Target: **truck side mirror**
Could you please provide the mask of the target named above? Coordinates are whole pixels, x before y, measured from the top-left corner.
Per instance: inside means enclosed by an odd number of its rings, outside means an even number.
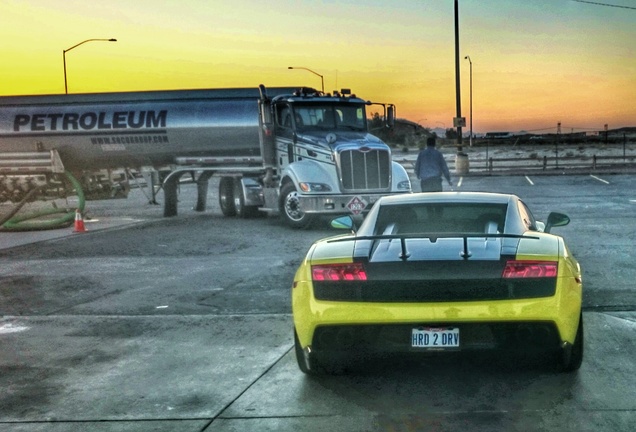
[[[395,126],[395,109],[394,105],[389,105],[387,109],[387,127],[392,128]]]

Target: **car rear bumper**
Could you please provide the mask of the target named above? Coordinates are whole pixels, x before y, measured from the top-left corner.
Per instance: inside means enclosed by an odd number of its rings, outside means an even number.
[[[555,324],[551,322],[521,322],[446,323],[442,325],[435,323],[433,327],[458,328],[461,340],[461,345],[460,349],[447,348],[443,350],[472,351],[498,349],[517,351],[533,351],[540,350],[555,351],[562,347],[558,330]],[[415,348],[411,347],[412,329],[423,325],[403,324],[369,324],[365,325],[346,325],[318,326],[314,333],[311,346],[313,351],[320,352],[391,353],[410,353],[435,351],[435,348]]]
[[[565,343],[574,343],[581,311],[581,285],[559,285],[554,296],[528,299],[424,303],[379,303],[319,301],[313,297],[311,283],[299,282],[293,290],[292,297],[294,324],[302,347],[323,348],[333,349],[348,339],[354,340],[370,350],[391,351],[409,350],[410,332],[413,327],[441,327],[454,326],[459,328],[462,341],[461,349],[477,349],[500,348],[527,337],[528,346],[538,343],[556,347]],[[332,339],[339,340],[335,345],[326,342]]]

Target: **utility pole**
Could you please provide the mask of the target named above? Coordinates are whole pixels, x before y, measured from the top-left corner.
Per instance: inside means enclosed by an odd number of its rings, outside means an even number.
[[[455,161],[455,169],[458,174],[462,175],[468,173],[469,169],[468,155],[463,152],[462,141],[462,127],[465,126],[466,120],[461,114],[460,66],[459,43],[459,11],[458,0],[455,0],[454,4],[455,6],[455,64],[456,86],[456,116],[454,119],[454,125],[457,129],[457,151]]]
[[[459,154],[463,151],[462,144],[461,107],[460,73],[459,48],[459,9],[458,0],[455,0],[454,5],[455,15],[454,13],[455,24],[454,22],[455,30],[455,64],[456,86],[456,114],[455,125],[457,129],[457,150]]]

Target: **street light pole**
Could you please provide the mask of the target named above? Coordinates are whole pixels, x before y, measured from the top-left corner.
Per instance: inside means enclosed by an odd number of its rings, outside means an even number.
[[[472,62],[470,56],[466,56],[465,59],[469,60],[470,68],[470,131],[469,146],[471,146],[472,148],[473,142],[473,114],[472,110],[473,104],[472,100],[473,100],[472,94],[473,88],[472,73]]]
[[[323,94],[324,92],[324,80],[323,75],[320,74],[308,68],[304,67],[291,67],[291,66],[287,68],[290,69],[302,69],[310,72],[320,77],[321,79],[321,90]]]
[[[112,38],[110,39],[88,39],[81,42],[65,50],[63,50],[63,58],[64,72],[65,94],[68,94],[67,81],[66,58],[66,53],[71,50],[85,43],[93,41],[98,41],[115,42],[118,40],[113,38]]]

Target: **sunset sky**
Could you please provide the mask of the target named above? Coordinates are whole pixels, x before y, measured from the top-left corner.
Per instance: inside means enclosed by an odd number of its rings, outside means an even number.
[[[117,42],[90,41],[66,53],[68,93],[169,89],[306,85],[320,88],[320,77],[304,70],[288,70],[288,66],[308,68],[324,76],[325,91],[348,88],[364,99],[396,104],[398,116],[432,128],[451,127],[456,112],[454,0],[230,0],[0,0],[0,38],[1,42],[0,95],[49,94],[64,93],[63,51],[85,40],[116,38]],[[568,0],[459,0],[462,113],[470,123],[470,82],[469,55],[473,63],[473,129],[480,134],[491,131],[555,131],[559,121],[564,132],[636,126],[636,0],[610,0],[591,2]]]

